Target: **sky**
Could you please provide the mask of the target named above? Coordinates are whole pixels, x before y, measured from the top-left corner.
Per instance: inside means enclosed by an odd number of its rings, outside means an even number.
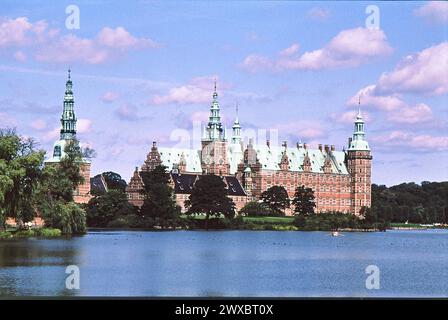
[[[301,140],[316,148],[318,144],[332,144],[341,151],[352,133],[359,102],[366,122],[366,133],[373,155],[372,181],[378,184],[395,185],[403,182],[448,181],[448,2],[404,2],[200,1],[134,1],[118,2],[96,1],[4,1],[0,6],[0,128],[15,128],[21,135],[33,137],[50,156],[53,143],[59,138],[60,122],[67,70],[71,67],[79,140],[97,152],[92,164],[92,175],[106,171],[116,171],[128,180],[136,166],[141,166],[154,140],[161,146],[197,147],[200,136],[199,126],[207,121],[215,79],[224,123],[230,136],[236,103],[244,137],[254,136],[256,143],[265,143],[266,139],[285,141],[292,145]]]

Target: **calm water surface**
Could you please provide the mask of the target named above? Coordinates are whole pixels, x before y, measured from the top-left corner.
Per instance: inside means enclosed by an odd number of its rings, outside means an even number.
[[[85,236],[68,239],[29,239],[0,241],[0,296],[43,295],[47,296],[68,295],[95,296],[260,296],[279,297],[298,296],[302,297],[327,296],[448,297],[448,230],[428,230],[424,231],[388,231],[384,233],[345,233],[339,237],[332,237],[326,232],[219,231],[200,232],[190,231],[156,232],[116,231],[90,232]],[[80,269],[80,290],[70,291],[65,288],[65,270],[67,265],[77,265]],[[380,267],[380,290],[367,290],[365,269],[369,264]]]

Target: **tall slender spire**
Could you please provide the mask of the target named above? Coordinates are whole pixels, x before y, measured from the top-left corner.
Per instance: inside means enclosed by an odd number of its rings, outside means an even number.
[[[370,150],[368,143],[365,138],[364,126],[364,122],[361,111],[360,101],[360,97],[359,96],[358,107],[358,113],[356,119],[354,123],[354,130],[353,137],[350,143],[348,150]]]
[[[232,143],[237,144],[239,144],[241,141],[241,127],[239,123],[238,114],[238,112],[239,106],[237,101],[235,106],[236,110],[236,118],[232,127]]]
[[[66,88],[64,97],[63,108],[63,112],[61,118],[61,123],[60,140],[68,140],[76,138],[76,125],[77,119],[74,110],[74,100],[72,88],[71,71],[72,70],[68,69],[68,78],[66,82]]]
[[[214,140],[225,141],[225,134],[224,130],[222,126],[220,114],[220,108],[218,100],[218,95],[216,87],[216,79],[215,81],[214,88],[213,99],[212,103],[210,107],[210,113],[208,125],[206,126],[204,134],[204,140]]]

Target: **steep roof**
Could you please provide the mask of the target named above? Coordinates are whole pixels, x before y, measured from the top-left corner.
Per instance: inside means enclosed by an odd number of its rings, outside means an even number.
[[[291,171],[303,171],[303,161],[307,151],[311,162],[311,171],[317,173],[324,173],[323,168],[327,154],[324,150],[304,148],[298,148],[287,148],[286,151],[289,161],[288,169]],[[258,159],[264,170],[280,170],[279,164],[282,158],[282,154],[285,149],[284,147],[263,145],[254,145],[254,149],[256,150]],[[343,151],[331,151],[330,155],[332,166],[332,173],[343,174],[348,174],[348,171],[344,162],[345,154]]]
[[[175,193],[180,194],[191,194],[194,184],[197,179],[201,177],[201,175],[193,174],[183,174],[171,173],[171,176],[174,183],[174,189]],[[242,186],[237,178],[233,176],[224,176],[223,178],[228,188],[228,195],[233,196],[247,196]]]
[[[173,148],[159,147],[158,149],[161,158],[162,164],[168,167],[168,171],[173,169],[173,164],[179,164],[180,159],[183,152],[186,163],[186,172],[193,173],[202,173],[200,150],[183,149],[179,148]]]

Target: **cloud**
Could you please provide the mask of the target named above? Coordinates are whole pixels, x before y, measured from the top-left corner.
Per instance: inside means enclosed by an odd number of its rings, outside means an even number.
[[[309,10],[308,11],[306,15],[308,19],[318,21],[323,21],[328,20],[328,19],[330,16],[330,11],[328,8],[314,7]]]
[[[413,106],[403,101],[400,94],[384,95],[379,94],[376,85],[370,85],[360,90],[348,100],[347,105],[351,107],[357,107],[359,99],[361,99],[361,104],[363,108],[370,108],[379,111],[385,112],[387,120],[395,123],[410,124],[424,123],[430,121],[433,117],[431,108],[427,105],[423,103],[420,103]]]
[[[213,85],[215,78],[218,82],[218,92],[219,94],[221,89],[225,89],[231,87],[230,84],[218,81],[219,80],[217,76],[205,76],[203,77],[196,77],[190,80],[187,84],[179,86],[174,87],[169,90],[167,94],[163,95],[156,95],[151,99],[150,103],[157,105],[172,104],[170,103],[180,104],[184,104],[205,103],[210,102],[212,98],[213,89]]]
[[[393,122],[399,123],[412,124],[421,123],[430,121],[433,117],[431,108],[427,105],[423,103],[420,103],[414,106],[407,106],[389,114],[388,119]]]
[[[83,133],[87,133],[91,131],[92,123],[93,122],[89,119],[85,119],[81,118],[77,120],[77,132],[82,134]]]
[[[341,31],[326,45],[323,48],[312,51],[307,51],[300,55],[298,53],[299,45],[296,43],[280,52],[278,57],[274,59],[255,54],[251,54],[245,58],[241,65],[245,69],[252,72],[263,70],[272,70],[276,71],[289,70],[316,70],[353,67],[370,62],[373,59],[391,54],[393,50],[390,46],[383,31],[363,28],[356,28]]]
[[[274,65],[274,63],[267,57],[255,54],[249,54],[243,61],[240,65],[243,69],[248,70],[246,71],[254,72],[273,69]]]
[[[44,120],[40,119],[39,119],[37,120],[36,120],[31,123],[31,127],[34,129],[39,131],[43,130],[47,128],[47,124]]]
[[[25,17],[20,17],[15,19],[4,19],[0,21],[0,48],[14,48],[31,47],[35,53],[34,58],[38,61],[53,63],[74,63],[97,64],[104,63],[125,56],[130,50],[136,50],[159,47],[159,44],[148,38],[138,38],[132,35],[124,28],[120,26],[115,28],[105,27],[99,31],[96,37],[92,38],[82,38],[73,34],[59,35],[59,30],[49,28],[47,22],[43,20],[32,23]],[[13,55],[18,61],[23,61],[26,55],[22,52],[18,51]]]
[[[321,138],[327,135],[326,134],[324,127],[320,122],[312,121],[308,121],[302,120],[304,121],[297,121],[286,123],[281,124],[273,126],[274,129],[278,129],[279,133],[297,137],[301,139],[312,139]]]
[[[104,102],[106,103],[110,103],[115,101],[119,99],[120,98],[120,94],[116,92],[110,91],[108,91],[103,94],[100,99]]]
[[[0,128],[12,128],[17,126],[17,120],[6,113],[2,112],[0,112]]]
[[[45,142],[52,142],[59,138],[60,134],[60,127],[55,127],[55,128],[51,130],[44,133],[42,137],[42,140]]]
[[[18,61],[23,62],[27,60],[27,58],[26,54],[21,51],[16,51],[14,54],[14,58]]]
[[[136,106],[129,104],[124,104],[115,110],[115,114],[117,115],[119,119],[127,121],[137,121],[139,118],[138,113],[138,109]]]
[[[434,95],[440,95],[448,93],[448,78],[447,74],[448,66],[448,42],[443,42],[439,44],[425,49],[413,55],[409,55],[402,60],[393,71],[384,73],[380,77],[378,84],[378,91],[382,93],[401,92],[420,93]]]
[[[147,38],[137,38],[133,36],[126,30],[122,27],[113,28],[105,27],[99,33],[97,37],[97,41],[99,45],[116,49],[128,49],[155,48],[159,47],[159,44],[152,40]]]
[[[353,110],[342,113],[334,113],[330,114],[330,119],[339,123],[346,124],[350,124],[354,123],[355,120],[358,113],[358,111],[356,110]],[[371,117],[370,113],[363,111],[362,114],[363,118],[366,122],[370,122],[371,121]]]
[[[431,1],[419,8],[414,11],[415,15],[423,18],[428,21],[432,22],[443,23],[448,23],[448,3],[444,1]]]
[[[19,17],[15,19],[7,18],[0,19],[0,48],[13,47],[21,47],[42,42],[46,39],[50,39],[57,35],[58,31],[55,29],[49,29],[47,23],[43,20],[32,23],[28,21],[28,18],[24,17]]]
[[[402,152],[408,148],[417,151],[448,151],[448,136],[440,136],[422,135],[400,131],[393,131],[388,134],[380,136],[372,137],[371,140],[378,145],[383,148],[394,151]]]

